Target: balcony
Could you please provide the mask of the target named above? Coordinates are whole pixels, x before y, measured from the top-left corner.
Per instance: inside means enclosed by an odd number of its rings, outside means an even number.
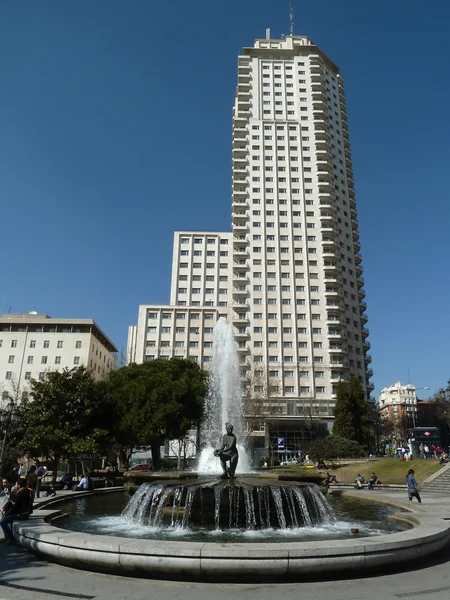
[[[352,160],[348,157],[347,156],[345,161],[347,169],[351,169],[352,171]]]
[[[245,203],[245,199],[248,194],[248,187],[246,186],[242,186],[242,184],[237,184],[232,186],[234,187],[233,193],[233,197],[237,199],[242,199]]]
[[[328,239],[322,239],[321,243],[323,248],[324,255],[326,253],[333,253],[333,251],[340,248],[338,241],[330,238],[326,238]]]
[[[250,334],[248,331],[244,331],[242,330],[247,328],[241,328],[236,330],[235,329],[234,335],[236,340],[243,340],[248,339],[250,338]]]
[[[357,230],[353,230],[353,233],[352,231],[354,241],[358,241],[360,236],[359,235],[358,231]]]
[[[242,261],[236,262],[234,259],[233,264],[233,272],[236,274],[240,274],[238,273],[244,272],[244,275],[250,268],[250,266],[243,258]],[[233,256],[236,256],[235,252]]]
[[[358,277],[362,275],[363,271],[363,269],[361,265],[360,264],[356,264],[355,269],[356,273]]]
[[[354,240],[354,248],[356,252],[357,254],[361,248],[361,245],[358,240]]]
[[[243,310],[250,310],[250,304],[245,301],[244,299],[240,299],[232,302],[232,306],[234,310],[238,309]]]
[[[332,236],[336,236],[338,235],[338,231],[332,224],[324,222],[323,223],[321,219],[321,223],[320,232],[324,235]]]
[[[243,172],[247,173],[246,168],[248,164],[248,160],[244,157],[233,157],[233,166],[235,170],[236,173],[236,171],[240,174],[243,170]]]
[[[366,314],[363,312],[361,313],[360,314],[360,319],[362,323],[366,323],[368,322],[368,318]]]
[[[325,292],[324,292],[326,297],[332,299],[332,298],[341,299],[343,296],[343,291],[338,288],[331,288],[327,289],[326,287]]]
[[[357,230],[358,228],[359,223],[358,222],[356,218],[353,218],[351,222],[351,225],[353,230]]]
[[[358,287],[362,287],[365,283],[365,282],[364,278],[360,276],[359,278],[358,276],[357,283]]]
[[[249,258],[249,254],[247,250],[246,251],[244,247],[239,247],[233,250],[233,256],[234,260],[243,259],[247,260]]]
[[[345,327],[345,322],[342,320],[337,316],[333,314],[327,314],[327,318],[326,322],[328,326],[337,327]]]
[[[316,86],[316,89],[312,89],[312,93],[313,109],[318,103],[321,107],[326,99],[326,92],[323,87],[319,84],[314,84],[312,87]]]
[[[239,298],[237,297],[243,298],[247,297],[249,294],[249,292],[246,286],[234,286],[233,289],[233,297]]]
[[[329,212],[321,211],[320,216],[321,222],[324,226],[326,224],[337,225],[337,219],[334,213],[334,210],[333,212]]]
[[[365,301],[361,300],[360,300],[359,304],[360,308],[363,312],[366,310],[367,310],[367,305]]]
[[[240,143],[236,142],[233,146],[232,151],[232,155],[234,159],[243,158],[247,158],[247,149],[245,143],[239,142]]]
[[[364,289],[363,288],[359,288],[358,291],[358,295],[360,299],[362,299],[366,297],[366,293]]]
[[[251,79],[250,70],[248,69],[246,70],[238,71],[238,87],[242,84],[249,84]]]
[[[364,361],[366,364],[370,364],[372,362],[372,358],[371,355],[367,354],[364,357]]]
[[[366,368],[366,372],[365,370],[366,376],[367,378],[371,378],[373,375],[373,370],[370,368]]]
[[[356,208],[352,207],[350,207],[350,212],[351,218],[357,220],[357,212]]]
[[[361,329],[362,337],[366,338],[367,337],[370,335],[369,329],[368,328],[363,326]]]
[[[343,357],[339,356],[332,356],[330,362],[331,367],[334,369],[344,369],[348,366],[347,362]]]
[[[241,233],[246,234],[244,233],[248,233],[249,229],[247,225],[240,223],[233,226],[233,233],[237,234]]]
[[[239,225],[244,224],[248,221],[248,216],[246,212],[237,212],[237,211],[232,213],[232,221],[233,225]]]
[[[312,63],[311,61],[310,66],[310,71],[311,75],[316,74],[322,74],[324,71],[323,67],[321,64],[317,63]]]
[[[233,323],[236,327],[244,327],[248,325],[249,325],[250,321],[246,314],[240,314],[236,315],[233,315],[232,321]]]
[[[331,159],[331,155],[329,151],[325,148],[321,147],[322,148],[317,148],[316,147],[315,152],[317,159],[317,161],[324,161],[328,163]]]
[[[345,339],[345,337],[343,333],[341,331],[334,329],[330,328],[332,329],[328,329],[327,337],[331,340],[331,339],[335,339],[339,341]]]
[[[328,310],[330,314],[336,313],[340,313],[344,310],[344,306],[340,303],[339,302],[330,300],[326,305],[327,312]]]
[[[323,184],[324,183],[329,183],[333,182],[333,174],[331,170],[331,168],[326,169],[321,165],[320,169],[317,172],[318,177],[319,179],[319,183]]]
[[[249,279],[247,276],[243,275],[239,276],[240,275],[234,275],[233,278],[233,284],[235,287],[239,287],[242,285],[246,285],[248,282],[249,284]]]
[[[335,273],[330,272],[326,271],[324,277],[325,283],[328,284],[341,284],[341,281],[338,275]],[[328,266],[324,268],[328,269]]]
[[[234,251],[239,251],[239,249],[244,248],[248,246],[250,242],[249,241],[245,236],[246,235],[238,236],[235,235],[233,238],[233,245]]]

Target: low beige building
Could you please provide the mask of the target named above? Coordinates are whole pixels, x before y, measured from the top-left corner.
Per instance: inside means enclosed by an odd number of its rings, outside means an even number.
[[[96,379],[104,379],[115,366],[115,355],[117,348],[92,319],[78,319],[54,318],[32,312],[27,314],[4,314],[0,319],[0,394],[3,404],[11,399],[19,401],[23,393],[28,393],[30,379],[44,380],[47,371],[65,369],[83,365],[88,368]]]

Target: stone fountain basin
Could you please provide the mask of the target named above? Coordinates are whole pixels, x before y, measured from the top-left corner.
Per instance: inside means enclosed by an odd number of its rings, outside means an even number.
[[[410,530],[367,538],[325,541],[277,543],[226,543],[144,540],[69,532],[51,525],[51,520],[62,514],[57,510],[39,510],[28,520],[13,523],[16,537],[23,546],[45,558],[71,567],[128,576],[179,580],[240,582],[249,581],[267,581],[305,580],[317,576],[356,572],[360,574],[365,570],[403,564],[441,550],[450,540],[450,523],[436,516],[415,512],[402,513],[401,519],[413,526]],[[94,493],[106,493],[115,491],[111,489]],[[75,497],[80,498],[84,494],[78,493]]]

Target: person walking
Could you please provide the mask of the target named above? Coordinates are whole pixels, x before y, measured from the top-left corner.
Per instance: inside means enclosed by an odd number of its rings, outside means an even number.
[[[27,488],[31,490],[33,501],[34,501],[36,495],[37,481],[36,470],[36,466],[34,465],[32,466],[31,466],[27,474],[26,479]]]
[[[413,501],[412,500],[415,496],[419,503],[422,503],[421,498],[419,492],[417,488],[417,483],[414,476],[414,470],[410,468],[406,477],[406,481],[408,488],[408,497],[409,501]]]
[[[35,460],[36,466],[36,470],[35,472],[37,480],[37,484],[36,488],[35,495],[36,498],[40,498],[41,481],[45,477],[46,473],[46,470],[39,460]]]

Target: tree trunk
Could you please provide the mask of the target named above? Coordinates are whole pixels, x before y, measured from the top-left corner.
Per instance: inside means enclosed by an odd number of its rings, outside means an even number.
[[[60,458],[55,456],[53,460],[54,464],[54,466],[52,474],[52,484],[54,484],[56,483],[58,467],[60,462]]]
[[[159,471],[161,466],[160,455],[160,441],[158,440],[153,440],[150,445],[152,454],[153,468],[155,471]]]

